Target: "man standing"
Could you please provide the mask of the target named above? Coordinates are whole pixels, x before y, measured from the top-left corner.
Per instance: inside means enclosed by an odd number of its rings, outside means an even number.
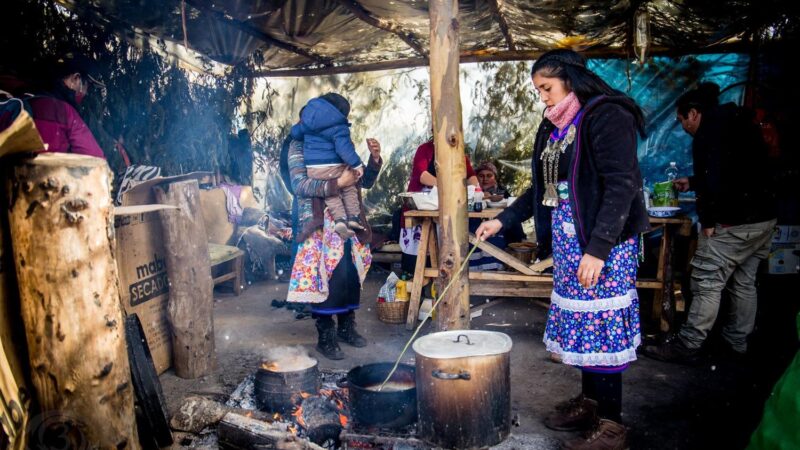
[[[695,176],[674,180],[675,187],[682,192],[693,190],[697,198],[697,211],[701,228],[697,250],[692,261],[691,288],[693,298],[687,319],[676,339],[659,346],[647,346],[643,354],[656,359],[673,362],[689,362],[696,357],[715,321],[719,310],[722,290],[727,289],[732,304],[721,335],[735,355],[743,355],[747,349],[747,337],[753,330],[757,307],[756,274],[760,261],[767,258],[776,222],[776,213],[768,168],[767,149],[759,130],[745,110],[732,103],[718,104],[719,86],[712,83],[703,83],[677,100],[677,118],[686,132],[693,136],[692,151]]]

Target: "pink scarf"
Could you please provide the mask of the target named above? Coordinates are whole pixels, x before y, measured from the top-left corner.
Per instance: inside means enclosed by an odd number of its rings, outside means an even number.
[[[560,130],[562,130],[570,124],[582,107],[574,92],[570,92],[567,96],[554,106],[545,110],[545,117],[549,120]]]

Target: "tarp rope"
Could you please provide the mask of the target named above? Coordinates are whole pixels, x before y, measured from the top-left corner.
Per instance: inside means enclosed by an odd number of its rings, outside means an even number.
[[[449,282],[439,295],[439,297],[433,304],[430,312],[420,323],[403,348],[403,349],[395,362],[393,367],[383,382],[377,390],[381,391],[394,374],[399,365],[402,358],[416,337],[428,318],[432,316],[441,300],[445,298],[445,294],[450,288],[456,280],[458,280],[460,275],[469,263],[470,258],[482,241],[478,237],[478,239],[466,256],[460,268],[451,278]]]

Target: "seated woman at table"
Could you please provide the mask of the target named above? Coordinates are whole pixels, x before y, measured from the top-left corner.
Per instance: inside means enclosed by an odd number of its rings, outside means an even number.
[[[498,178],[499,174],[495,165],[489,161],[484,161],[477,167],[476,172],[480,187],[484,194],[484,199],[493,202],[497,202],[509,197],[509,194],[507,190],[500,186]]]
[[[428,171],[435,158],[435,152],[432,138],[419,146],[416,150],[412,164],[411,173],[408,185],[407,192],[422,192],[431,188],[436,185],[436,177]],[[415,267],[421,233],[420,225],[406,228],[404,218],[401,214],[400,222],[401,228],[399,241],[402,253],[401,265],[404,272],[413,274]],[[468,157],[465,158],[468,184],[478,185],[478,180]],[[407,211],[404,206],[403,211]]]
[[[479,183],[484,195],[484,199],[489,201],[496,202],[509,197],[509,192],[499,184],[499,175],[498,170],[494,164],[489,161],[485,161],[477,167],[476,171]],[[509,244],[522,241],[526,237],[521,223],[512,224],[508,230],[504,230],[496,235],[497,236],[504,238],[504,244],[499,248],[504,248]],[[470,222],[470,231],[475,232],[479,223],[473,227],[474,218]]]
[[[567,442],[564,449],[606,449],[627,448],[627,428],[621,424],[622,373],[636,357],[636,349],[640,344],[639,302],[635,287],[639,253],[639,235],[650,228],[643,198],[642,181],[637,158],[637,132],[644,136],[644,118],[641,110],[632,99],[614,89],[587,68],[585,58],[570,50],[554,50],[544,54],[533,64],[532,75],[534,86],[547,109],[536,136],[532,161],[532,186],[497,218],[483,223],[476,233],[480,239],[485,239],[517,222],[534,217],[541,257],[553,253],[553,290],[544,338],[547,350],[559,354],[565,363],[582,369],[582,393],[575,398],[557,406],[556,413],[546,419],[545,425],[556,430],[589,430],[585,438]]]

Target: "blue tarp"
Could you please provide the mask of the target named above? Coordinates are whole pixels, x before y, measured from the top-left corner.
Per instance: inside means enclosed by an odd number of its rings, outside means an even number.
[[[718,84],[722,92],[720,102],[734,102],[741,105],[743,101],[750,56],[742,54],[710,54],[677,58],[659,57],[652,58],[645,66],[635,65],[625,60],[589,60],[589,67],[610,84],[631,96],[644,110],[648,125],[647,138],[641,141],[638,149],[641,171],[648,185],[666,179],[665,170],[671,161],[676,162],[681,176],[692,174],[691,139],[676,120],[675,103],[679,96],[700,82],[709,81]]]

